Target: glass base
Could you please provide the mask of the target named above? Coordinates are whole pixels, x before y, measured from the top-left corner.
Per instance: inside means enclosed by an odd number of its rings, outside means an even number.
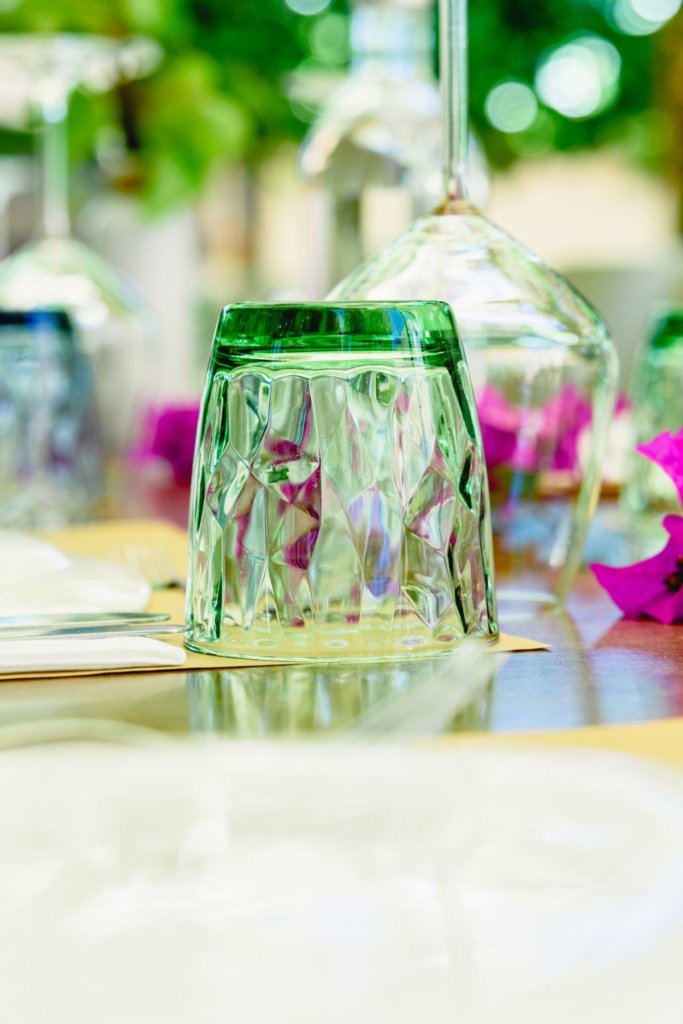
[[[432,658],[447,655],[460,644],[473,637],[485,643],[494,643],[499,633],[472,633],[467,636],[456,633],[448,627],[435,636],[417,617],[414,622],[406,622],[400,633],[387,631],[378,626],[365,626],[351,625],[345,630],[336,628],[327,636],[322,631],[286,634],[282,632],[256,628],[246,631],[238,627],[225,629],[220,641],[188,636],[184,642],[189,649],[200,653],[222,657],[279,663],[300,663],[332,661],[359,662],[395,661],[409,658]]]

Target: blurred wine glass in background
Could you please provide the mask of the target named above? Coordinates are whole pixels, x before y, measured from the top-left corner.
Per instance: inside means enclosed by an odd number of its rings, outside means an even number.
[[[0,528],[59,527],[66,522],[85,519],[91,514],[100,495],[102,482],[102,457],[91,366],[76,344],[69,318],[64,312],[55,310],[13,311],[0,310]]]
[[[20,193],[32,175],[31,162],[28,158],[12,156],[1,156],[0,161],[0,259],[8,253],[10,246],[9,217],[9,210],[11,202],[16,195]]]
[[[69,173],[66,122],[70,96],[79,87],[103,93],[122,80],[131,80],[150,73],[161,58],[160,46],[147,39],[118,40],[105,37],[70,34],[22,34],[0,36],[0,83],[7,86],[37,130],[42,175],[40,212],[33,239],[0,263],[0,306],[8,310],[61,309],[69,313],[83,351],[90,357],[95,377],[97,403],[106,451],[110,456],[125,449],[133,437],[144,394],[145,368],[149,363],[153,324],[144,302],[132,284],[92,249],[71,236],[69,210]]]
[[[415,217],[428,213],[439,199],[441,187],[441,97],[433,66],[434,42],[434,0],[351,0],[350,33],[350,72],[325,99],[300,149],[300,167],[305,176],[323,185],[327,201],[328,249],[321,276],[325,277],[322,288],[327,289],[408,226]],[[472,140],[470,186],[478,204],[484,205],[488,192],[488,176],[481,150]],[[301,72],[295,81],[294,92],[319,100],[320,81]]]
[[[666,431],[675,436],[683,427],[683,302],[658,304],[652,310],[647,335],[635,362],[632,386],[634,441],[639,445],[645,444]],[[659,527],[663,512],[678,512],[681,506],[678,491],[671,478],[658,464],[633,449],[629,453],[629,461],[626,485],[622,493],[622,507],[642,525],[643,515],[648,513],[656,525],[652,553],[659,550],[661,535]]]
[[[489,221],[472,202],[468,182],[468,45],[466,0],[440,0],[440,38],[444,147],[442,201],[433,214],[419,220],[368,262],[360,266],[332,291],[333,299],[398,301],[404,299],[441,299],[451,303],[467,351],[481,424],[492,498],[495,553],[503,620],[563,605],[578,570],[587,532],[598,497],[601,465],[616,388],[616,354],[602,319],[566,281],[517,241]]]

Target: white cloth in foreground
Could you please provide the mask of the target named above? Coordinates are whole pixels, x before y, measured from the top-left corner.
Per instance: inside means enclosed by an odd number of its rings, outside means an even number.
[[[59,720],[23,723],[23,748],[3,750],[0,759],[0,1002],[3,1021],[25,1024],[224,1024],[417,1024],[680,1024],[683,996],[683,776],[642,760],[584,750],[512,752],[498,749],[390,749],[310,742],[306,744],[170,741],[119,722],[67,721],[73,742],[54,742]]]
[[[146,608],[151,596],[150,585],[139,574],[124,566],[93,559],[71,559],[50,545],[35,537],[17,532],[0,530],[0,615],[33,615],[82,613],[102,611],[140,611]]]

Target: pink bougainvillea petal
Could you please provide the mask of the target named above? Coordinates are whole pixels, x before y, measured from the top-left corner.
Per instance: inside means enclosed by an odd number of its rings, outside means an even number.
[[[134,463],[143,465],[154,460],[160,460],[169,466],[176,484],[185,485],[191,481],[195,441],[199,412],[199,403],[188,403],[149,408],[146,414],[142,434],[142,440],[130,455]]]
[[[571,471],[575,469],[578,463],[578,445],[581,432],[590,423],[592,416],[591,403],[584,398],[577,389],[570,385],[566,387],[553,399],[544,406],[541,442],[547,443],[553,452],[551,468],[560,471],[566,470]]]
[[[625,567],[615,567],[594,563],[590,567],[599,582],[608,593],[614,602],[627,617],[636,617],[645,612],[652,602],[667,593],[663,581],[669,572],[670,558],[662,558],[663,552],[651,559]]]
[[[521,422],[521,416],[519,410],[509,402],[502,393],[490,385],[486,385],[479,395],[477,405],[484,451],[487,465],[490,469],[500,465],[510,465],[517,445],[517,437]]]
[[[562,402],[562,415],[559,421],[556,436],[557,446],[554,461],[554,468],[558,470],[574,470],[578,464],[578,447],[580,435],[592,420],[592,406],[590,401],[583,397],[579,391],[572,387],[566,387],[561,394]]]
[[[674,435],[667,431],[660,434],[650,441],[638,446],[636,450],[659,466],[668,474],[675,484],[681,501],[683,501],[683,427]]]
[[[591,420],[591,405],[574,386],[568,385],[541,407],[517,407],[493,386],[487,384],[478,397],[478,410],[487,465],[489,469],[505,464],[511,469],[528,473],[537,473],[543,470],[562,471],[575,471],[578,464],[578,448],[580,435]]]
[[[671,515],[665,518],[663,524],[669,535],[669,540],[662,551],[650,558],[632,565],[618,568],[594,563],[590,566],[598,581],[627,618],[646,616],[668,624],[683,620],[683,516]]]
[[[672,624],[683,621],[683,592],[679,591],[676,593],[666,593],[654,599],[649,606],[646,613],[649,617],[664,624]]]

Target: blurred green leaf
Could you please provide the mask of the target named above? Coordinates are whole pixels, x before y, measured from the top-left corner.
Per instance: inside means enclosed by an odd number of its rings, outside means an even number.
[[[108,97],[74,97],[70,129],[72,158],[95,159],[96,141],[104,126],[118,123],[140,169],[141,188],[149,209],[159,212],[192,199],[203,186],[213,166],[235,160],[257,161],[282,139],[300,139],[306,127],[284,95],[283,83],[294,69],[311,59],[313,47],[328,46],[330,60],[343,57],[350,0],[335,0],[319,15],[308,17],[295,14],[283,0],[21,0],[13,8],[0,10],[0,31],[76,31],[116,36],[145,33],[157,39],[166,53],[163,65],[149,79],[121,87]],[[672,143],[652,85],[660,55],[657,36],[624,36],[611,21],[612,0],[472,0],[469,6],[470,34],[470,118],[492,164],[499,167],[550,149],[574,149],[621,140],[636,159],[663,166]],[[572,120],[541,104],[537,120],[524,132],[506,134],[493,127],[485,115],[486,97],[499,82],[510,77],[533,85],[540,58],[579,32],[599,35],[617,47],[622,63],[618,102],[594,117]],[[14,133],[2,133],[0,143],[6,153],[26,146],[26,139]]]
[[[245,108],[231,97],[221,92],[216,83],[217,73],[211,61],[203,54],[189,54],[168,65],[148,83],[140,110],[140,155],[146,170],[143,193],[151,209],[162,209],[165,203],[173,205],[186,200],[200,189],[212,167],[217,163],[233,161],[245,155],[253,130],[253,122]]]

